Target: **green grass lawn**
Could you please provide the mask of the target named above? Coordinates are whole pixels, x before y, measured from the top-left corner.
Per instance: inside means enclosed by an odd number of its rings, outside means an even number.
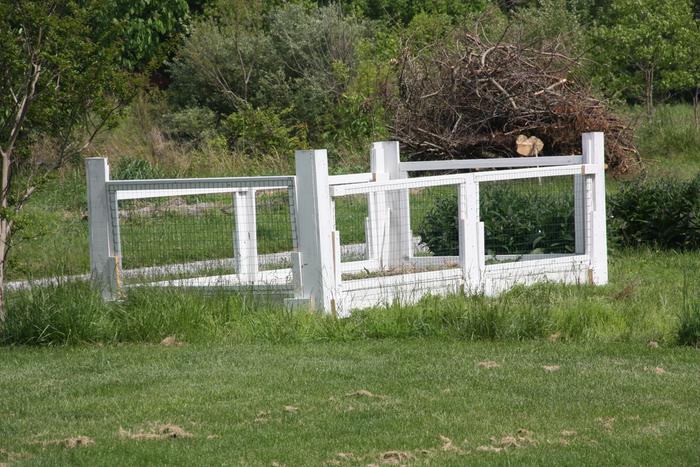
[[[403,464],[458,465],[490,464],[505,465],[692,465],[700,462],[700,388],[698,384],[699,350],[684,348],[649,348],[644,345],[579,345],[533,341],[525,343],[462,342],[451,340],[388,340],[353,343],[319,343],[311,345],[186,345],[179,347],[137,345],[40,349],[4,348],[0,352],[0,461],[14,465],[334,465],[365,465],[400,456]],[[175,424],[192,436],[178,439],[131,439],[141,431],[148,432],[159,424]],[[70,449],[60,441],[77,436],[87,436],[95,443]],[[494,361],[499,367],[485,369],[479,362]],[[544,367],[560,367],[548,372]]]

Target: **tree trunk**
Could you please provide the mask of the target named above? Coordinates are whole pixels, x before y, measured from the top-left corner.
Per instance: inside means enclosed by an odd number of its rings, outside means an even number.
[[[6,254],[8,250],[7,246],[9,241],[10,233],[10,225],[7,219],[2,219],[0,222],[0,326],[4,323],[6,319],[5,295],[4,292],[5,266]]]
[[[645,80],[645,97],[646,111],[648,123],[652,123],[654,112],[653,89],[654,71],[653,67],[644,70]]]
[[[3,212],[0,222],[0,324],[4,323],[6,316],[4,286],[6,259],[9,242],[11,224],[5,213]],[[2,174],[0,182],[0,206],[5,212],[8,208],[10,176],[10,159],[12,149],[5,151],[0,150],[2,161]]]
[[[696,131],[700,130],[700,122],[699,118],[698,109],[700,97],[700,87],[696,87],[695,90],[693,98],[693,103],[694,119],[695,129]]]

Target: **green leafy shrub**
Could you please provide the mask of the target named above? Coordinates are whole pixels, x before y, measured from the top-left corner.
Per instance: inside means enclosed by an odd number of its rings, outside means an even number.
[[[204,107],[188,107],[181,110],[165,115],[164,119],[168,132],[173,136],[177,138],[196,141],[201,140],[208,136],[211,136],[213,129],[216,128],[216,115],[212,110]]]
[[[622,246],[640,246],[647,245],[661,248],[684,249],[700,249],[700,173],[691,180],[680,180],[672,178],[639,179],[624,183],[616,193],[608,197],[609,222],[611,233]]]
[[[488,255],[515,254],[555,253],[573,252],[575,246],[573,196],[568,193],[551,193],[536,189],[522,189],[506,185],[482,185],[480,196],[480,215],[484,222],[486,250]],[[458,239],[457,198],[455,194],[442,193],[436,198],[420,225],[418,231],[423,241],[435,255],[458,255]]]
[[[294,150],[307,147],[306,132],[304,125],[289,126],[282,120],[289,112],[289,110],[278,111],[266,108],[245,108],[228,116],[222,126],[222,133],[227,138],[229,145],[232,149],[260,154],[265,154],[273,151],[291,155]]]

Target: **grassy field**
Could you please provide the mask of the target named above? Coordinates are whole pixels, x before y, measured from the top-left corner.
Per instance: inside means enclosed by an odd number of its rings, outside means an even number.
[[[700,465],[700,348],[680,345],[687,332],[700,334],[700,253],[641,248],[610,251],[610,284],[604,287],[547,285],[520,287],[498,297],[427,297],[415,306],[393,306],[362,311],[342,320],[313,313],[284,311],[278,303],[253,300],[250,296],[170,290],[132,289],[122,301],[106,303],[86,284],[70,284],[11,293],[8,297],[8,321],[0,331],[0,465],[345,465]],[[49,184],[30,204],[28,213],[42,226],[13,247],[9,273],[10,279],[81,273],[88,271],[84,181],[78,169]],[[700,169],[700,143],[690,129],[688,107],[660,107],[663,125],[640,130],[640,149],[649,162],[649,173],[684,177]],[[233,225],[225,207],[210,205],[215,234],[197,238],[196,225],[188,225],[198,255],[227,253]],[[340,229],[347,243],[365,239],[357,220],[366,216],[366,203],[351,199],[338,205]],[[272,204],[261,216],[261,235],[273,239],[262,251],[286,248],[290,240],[279,234],[288,222],[284,209]],[[164,215],[143,228],[156,240],[172,234],[179,221]],[[418,195],[412,207],[414,230],[427,209]],[[195,162],[179,168],[178,175],[202,175]],[[147,251],[135,259],[139,265],[154,260]],[[112,142],[131,141],[116,135]],[[136,228],[131,240],[139,240]]]
[[[418,465],[545,465],[692,465],[700,462],[700,416],[697,349],[648,348],[644,345],[577,345],[546,342],[506,343],[405,339],[305,345],[187,345],[176,347],[133,345],[122,346],[0,350],[0,461],[17,465],[359,465],[391,463]],[[69,447],[81,435],[78,448]]]

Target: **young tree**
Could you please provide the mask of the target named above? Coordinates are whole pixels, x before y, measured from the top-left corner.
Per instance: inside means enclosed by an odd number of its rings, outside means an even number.
[[[132,95],[133,81],[129,75],[121,70],[121,58],[115,29],[94,27],[101,12],[98,1],[44,0],[1,0],[0,5],[0,140],[0,157],[2,169],[0,181],[0,323],[5,317],[4,280],[8,254],[14,241],[26,226],[23,208],[42,183],[86,149],[97,133],[111,124]],[[38,142],[52,151],[32,151]]]
[[[666,91],[677,89],[682,86],[683,73],[679,73],[683,64],[687,63],[692,50],[698,45],[693,42],[695,25],[691,2],[687,0],[679,0],[671,2],[663,0],[618,0],[611,3],[599,19],[602,23],[596,31],[598,61],[607,66],[609,73],[602,77],[606,82],[605,88],[617,91],[627,91],[628,97],[641,97],[645,103],[648,120],[652,120],[654,108],[654,100],[659,90]]]

